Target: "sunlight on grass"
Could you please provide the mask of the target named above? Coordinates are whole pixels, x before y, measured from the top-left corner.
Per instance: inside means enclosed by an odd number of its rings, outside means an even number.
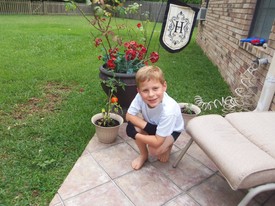
[[[0,68],[0,132],[1,140],[0,144],[1,152],[0,175],[1,179],[0,188],[6,188],[0,190],[0,205],[47,205],[51,200],[75,162],[82,152],[94,133],[94,129],[91,125],[90,120],[91,116],[99,111],[106,97],[100,86],[98,75],[98,68],[102,62],[98,61],[89,33],[91,29],[83,18],[74,16],[9,16],[1,15],[0,20],[0,48],[1,63]],[[218,70],[208,59],[196,43],[194,38],[188,46],[180,53],[172,54],[167,52],[159,46],[160,25],[158,23],[149,49],[159,51],[160,59],[157,65],[164,70],[168,86],[168,93],[179,102],[194,102],[194,95],[202,95],[206,101],[226,96],[230,94],[228,87],[220,76]],[[219,109],[203,113],[220,112]],[[46,90],[48,85],[54,85],[51,89]],[[135,25],[137,21],[128,21]],[[63,91],[59,88],[68,88]],[[57,99],[52,98],[55,94]]]

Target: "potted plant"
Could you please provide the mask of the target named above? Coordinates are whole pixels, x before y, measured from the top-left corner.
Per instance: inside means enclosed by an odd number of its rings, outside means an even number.
[[[118,103],[118,99],[114,94],[114,93],[117,89],[116,85],[120,85],[123,86],[122,84],[115,79],[109,79],[105,81],[106,85],[110,88],[109,92],[110,90],[105,107],[104,109],[103,107],[101,113],[95,114],[91,119],[92,124],[95,126],[96,131],[96,135],[99,141],[103,143],[113,143],[118,135],[119,128],[122,123],[123,125],[124,119],[119,115],[120,111],[122,114],[122,109],[120,105]]]
[[[179,103],[179,105],[181,109],[182,116],[185,122],[185,126],[187,126],[188,122],[193,118],[197,116],[201,113],[201,109],[197,106],[193,104],[189,103]]]
[[[91,33],[93,43],[96,49],[95,51],[100,51],[99,55],[96,55],[101,62],[99,69],[99,77],[103,80],[107,80],[110,78],[116,78],[125,83],[125,88],[118,87],[117,92],[113,93],[119,98],[119,103],[123,108],[127,108],[137,93],[135,78],[135,73],[143,66],[148,64],[149,62],[154,63],[158,61],[159,57],[158,53],[154,51],[148,54],[148,47],[150,42],[147,42],[147,28],[149,25],[148,14],[144,13],[145,20],[139,23],[134,27],[129,24],[128,21],[119,21],[116,19],[112,22],[114,16],[122,16],[128,13],[137,13],[141,5],[137,3],[130,4],[126,8],[123,4],[124,0],[93,0],[92,2],[88,1],[92,7],[94,14],[92,17],[88,17],[79,7],[74,1],[67,0],[67,8],[78,9],[82,15],[89,23],[93,29]],[[102,87],[107,95],[109,93],[108,89],[102,81]],[[121,35],[126,32],[126,35]]]

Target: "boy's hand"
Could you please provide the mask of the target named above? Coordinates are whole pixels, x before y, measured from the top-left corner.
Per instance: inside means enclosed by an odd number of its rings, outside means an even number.
[[[148,122],[147,123],[143,130],[149,134],[150,135],[155,135],[156,133],[157,125],[154,125]]]
[[[136,134],[138,133],[135,128],[133,124],[129,121],[127,127],[126,128],[126,132],[128,136],[134,139],[135,139]]]

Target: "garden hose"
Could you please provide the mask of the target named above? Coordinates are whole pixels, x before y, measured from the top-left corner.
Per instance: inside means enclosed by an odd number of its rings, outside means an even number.
[[[204,110],[210,110],[213,108],[223,107],[222,111],[224,116],[225,115],[229,113],[244,111],[250,111],[254,109],[254,105],[252,100],[256,93],[252,90],[256,88],[256,83],[258,79],[255,75],[255,72],[259,69],[259,65],[262,65],[256,61],[255,60],[243,74],[241,74],[240,82],[238,86],[234,91],[235,91],[235,97],[229,96],[224,98],[223,96],[221,100],[217,99],[213,100],[215,101],[204,102],[201,96],[198,95],[194,97],[195,104]]]

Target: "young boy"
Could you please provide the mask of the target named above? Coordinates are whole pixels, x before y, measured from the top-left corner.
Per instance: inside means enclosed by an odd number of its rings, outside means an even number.
[[[135,169],[140,169],[148,158],[148,153],[158,156],[158,159],[162,162],[167,162],[169,158],[173,143],[178,137],[184,128],[184,124],[178,103],[166,93],[167,85],[162,71],[159,67],[153,66],[145,66],[140,68],[136,75],[137,89],[138,93],[132,102],[126,114],[126,119],[128,123],[126,130],[127,135],[134,139],[140,151],[140,155],[132,162],[132,167]],[[143,118],[137,115],[141,113]]]

